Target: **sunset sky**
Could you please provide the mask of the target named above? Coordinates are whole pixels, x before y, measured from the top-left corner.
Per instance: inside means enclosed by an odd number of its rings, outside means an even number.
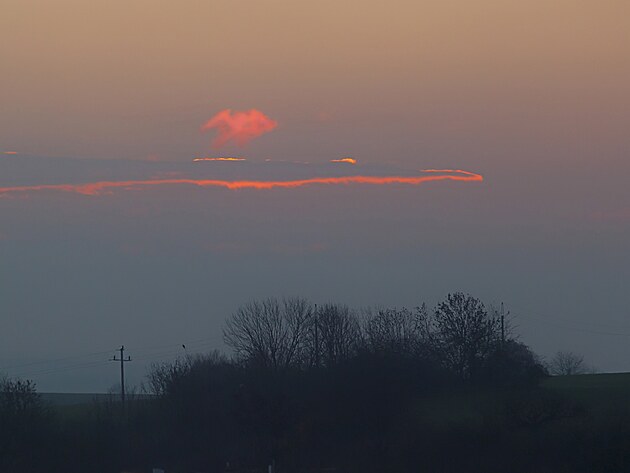
[[[182,343],[192,352],[222,347],[221,326],[225,317],[251,298],[299,295],[318,303],[333,301],[357,307],[433,305],[452,291],[469,292],[489,303],[506,303],[522,340],[545,357],[558,350],[575,350],[602,371],[630,371],[630,185],[630,4],[626,0],[578,1],[447,0],[443,1],[238,1],[0,0],[0,373],[31,377],[42,391],[105,391],[118,381],[116,367],[106,361],[122,343],[135,361],[128,366],[132,383],[140,383],[148,363],[182,355]]]

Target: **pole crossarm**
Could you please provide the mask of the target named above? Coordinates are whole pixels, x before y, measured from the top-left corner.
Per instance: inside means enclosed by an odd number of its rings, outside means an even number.
[[[132,361],[131,356],[124,357],[124,353],[125,349],[124,345],[116,351],[120,351],[120,358],[117,358],[116,355],[108,361],[115,361],[120,362],[121,378],[121,401],[124,408],[125,400],[125,386],[124,363]]]

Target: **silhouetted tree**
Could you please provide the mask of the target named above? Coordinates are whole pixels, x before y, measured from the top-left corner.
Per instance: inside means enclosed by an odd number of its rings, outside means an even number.
[[[308,335],[308,343],[309,365],[314,366],[331,366],[348,359],[355,354],[361,340],[361,329],[357,318],[353,312],[346,306],[334,304],[326,304],[316,309]]]
[[[495,345],[493,349],[488,355],[484,363],[482,376],[484,381],[488,382],[493,385],[509,386],[513,387],[532,386],[536,385],[541,378],[547,376],[547,370],[536,354],[534,354],[528,346],[518,341],[512,339],[508,339],[503,343]]]
[[[47,454],[46,449],[51,447],[50,443],[45,445],[43,441],[49,433],[50,417],[48,410],[37,393],[34,383],[29,380],[2,378],[0,382],[0,471],[7,472],[20,472],[37,471],[37,464],[41,467],[44,462],[43,455]]]
[[[388,352],[402,354],[416,354],[427,346],[431,337],[428,314],[425,306],[423,305],[413,311],[406,309],[389,309],[379,310],[374,314],[368,313],[364,328],[366,345],[369,350],[379,352]]]
[[[280,369],[299,365],[306,361],[307,355],[307,344],[308,334],[314,319],[314,312],[312,306],[305,299],[297,298],[291,298],[280,301],[274,298],[269,298],[262,301],[253,301],[241,307],[227,320],[223,331],[225,343],[233,349],[238,359],[247,363],[274,369]]]
[[[197,365],[205,363],[212,364],[226,363],[227,359],[217,351],[213,351],[206,355],[187,356],[178,358],[174,362],[153,363],[147,375],[148,389],[150,393],[158,396],[165,396],[173,393],[181,382],[189,377],[192,371]]]
[[[0,381],[0,413],[6,420],[7,417],[19,416],[26,413],[32,414],[38,411],[41,407],[41,401],[34,384],[31,380],[13,379],[5,378]]]
[[[186,456],[188,461],[200,468],[205,463],[220,465],[228,453],[227,437],[232,434],[238,422],[234,415],[234,403],[239,390],[239,368],[218,352],[214,351],[206,355],[187,356],[170,363],[153,364],[148,376],[149,389],[156,395],[154,414],[155,430],[145,436],[157,444],[161,441],[168,441],[170,449],[156,453],[162,461],[174,467],[178,457]],[[204,448],[209,443],[213,444],[215,449]]]
[[[584,362],[584,356],[572,352],[564,351],[558,351],[550,361],[548,365],[549,371],[552,375],[571,375],[584,374],[590,371]]]
[[[500,339],[500,321],[490,316],[480,300],[462,293],[454,293],[447,296],[446,300],[439,303],[434,311],[432,320],[435,333],[434,340],[438,351],[447,367],[453,370],[461,377],[465,379],[473,378],[477,373],[484,360],[492,351]]]

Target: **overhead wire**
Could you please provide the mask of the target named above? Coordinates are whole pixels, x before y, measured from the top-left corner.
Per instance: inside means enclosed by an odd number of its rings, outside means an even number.
[[[86,358],[94,356],[103,355],[107,354],[112,352],[112,349],[107,351],[96,352],[84,354],[68,356],[60,358],[48,360],[41,360],[11,365],[3,366],[0,367],[0,371],[3,371],[30,366],[42,364],[48,364],[80,358]]]
[[[517,314],[517,317],[521,318],[521,320],[530,318],[534,318],[546,324],[566,329],[587,333],[598,335],[609,336],[630,337],[630,332],[596,330],[575,325],[575,323],[566,319],[561,320],[560,322],[553,320],[553,317],[545,316],[529,313],[527,315]],[[583,325],[593,325],[588,323]]]
[[[70,356],[49,360],[40,360],[31,362],[9,365],[0,367],[0,371],[8,372],[14,377],[37,376],[42,376],[60,373],[72,370],[81,369],[107,364],[112,360],[106,359],[87,361],[90,358],[101,355],[111,354],[117,350],[113,349],[112,350],[102,351]],[[216,342],[207,338],[193,341],[176,344],[157,345],[146,347],[138,347],[135,352],[144,352],[161,348],[170,348],[171,350],[154,353],[145,353],[133,358],[135,360],[142,361],[146,361],[162,359],[173,357],[179,354],[199,353],[205,348]],[[59,366],[45,366],[63,362],[76,361],[76,362]],[[187,346],[191,348],[185,348],[183,353],[181,349],[178,350],[171,349],[177,347],[182,347]],[[12,371],[19,368],[31,368],[33,369],[20,370],[16,373]]]

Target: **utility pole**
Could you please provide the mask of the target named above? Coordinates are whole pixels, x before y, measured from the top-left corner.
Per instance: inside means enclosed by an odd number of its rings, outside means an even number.
[[[319,335],[319,323],[320,323],[318,310],[317,308],[317,304],[314,305],[315,317],[315,367],[319,369],[320,358]]]
[[[121,383],[121,401],[124,409],[125,403],[125,393],[124,370],[124,363],[132,361],[130,357],[124,358],[124,349],[125,351],[124,345],[116,351],[120,351],[120,359],[115,356],[109,361],[120,361]]]
[[[505,315],[506,315],[504,311],[504,304],[502,301],[501,306],[500,318],[501,322],[501,335],[502,347],[505,343]]]

